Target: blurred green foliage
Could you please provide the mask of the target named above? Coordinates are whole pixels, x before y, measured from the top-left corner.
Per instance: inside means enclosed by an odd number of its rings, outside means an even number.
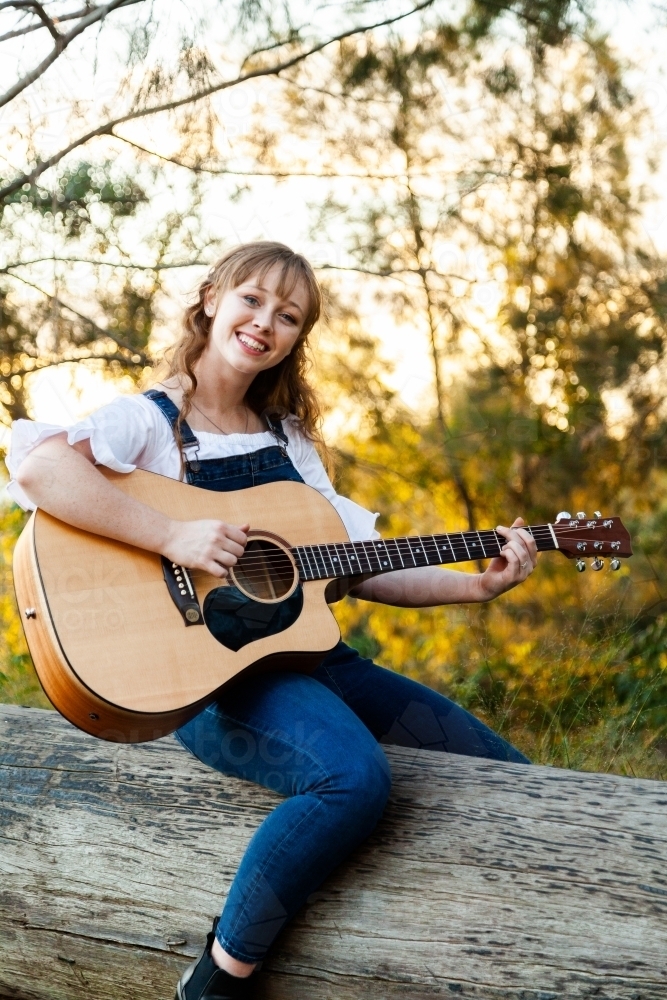
[[[341,247],[337,266],[322,270],[328,293],[328,326],[321,336],[316,371],[328,408],[350,419],[335,441],[338,489],[382,516],[378,526],[387,535],[494,526],[520,515],[542,524],[563,509],[621,515],[633,536],[636,554],[618,574],[579,574],[557,554],[543,557],[528,583],[487,606],[406,611],[347,599],[334,607],[344,635],[363,653],[453,696],[543,763],[667,779],[667,393],[667,266],[641,228],[648,191],[633,181],[632,154],[646,139],[646,111],[628,84],[628,69],[594,21],[591,4],[554,0],[489,3],[473,1],[459,8],[432,3],[419,24],[350,38],[282,74],[267,115],[259,107],[252,127],[234,140],[241,164],[284,177],[303,171],[322,177],[321,195],[313,207],[313,239]],[[146,367],[159,314],[163,270],[174,258],[174,245],[198,253],[198,209],[168,214],[153,227],[153,267],[140,268],[124,226],[150,209],[150,177],[138,159],[136,177],[86,159],[12,196],[4,207],[3,230],[56,233],[61,254],[109,260],[113,279],[95,281],[95,316],[46,295],[38,302],[20,296],[10,274],[0,274],[0,399],[8,416],[27,416],[29,376],[37,368],[72,359],[139,380]],[[2,516],[0,699],[43,705],[13,603],[8,557],[23,516],[9,506]],[[401,334],[430,356],[432,378],[412,410],[403,401],[366,326],[376,309],[392,313]],[[198,177],[226,169],[229,154],[217,150],[213,117],[205,125],[183,118],[179,157]]]

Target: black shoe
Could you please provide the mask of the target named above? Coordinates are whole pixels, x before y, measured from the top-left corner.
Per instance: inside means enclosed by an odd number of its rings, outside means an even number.
[[[176,989],[175,1000],[251,1000],[254,996],[254,986],[257,977],[255,973],[246,978],[235,977],[215,965],[211,955],[211,948],[214,940],[218,917],[214,921],[212,931],[208,934],[206,946],[201,957],[186,970],[179,981]]]

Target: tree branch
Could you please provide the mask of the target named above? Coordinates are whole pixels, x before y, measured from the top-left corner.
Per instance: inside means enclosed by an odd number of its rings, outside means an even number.
[[[100,266],[148,271],[157,271],[184,268],[198,266],[207,267],[211,266],[212,261],[195,259],[188,261],[170,263],[142,264],[131,262],[117,262],[94,260],[89,258],[69,257],[59,257],[50,255],[23,261],[16,261],[0,268],[0,273],[22,280],[19,275],[14,275],[13,271],[18,268],[46,262],[69,263],[84,263],[93,266]]]
[[[111,0],[111,2],[101,7],[94,8],[88,15],[83,17],[73,29],[66,34],[56,33],[56,42],[52,50],[46,58],[37,66],[0,97],[0,108],[7,104],[33,83],[51,66],[74,39],[93,24],[101,20],[109,13],[118,8],[142,2],[145,0]],[[32,3],[29,6],[40,6]]]
[[[0,9],[6,6],[10,6],[16,9],[31,9],[35,12],[42,23],[42,26],[46,26],[53,38],[59,43],[61,36],[57,30],[53,21],[48,15],[41,4],[36,0],[13,0],[9,3],[0,5]]]
[[[44,27],[44,23],[34,23],[27,26],[16,29],[0,36],[0,43],[7,40],[34,32]],[[63,22],[80,18],[89,13],[93,9],[98,9],[87,6],[78,10],[60,15],[51,19],[52,25],[57,25]],[[10,6],[10,4],[0,4],[0,10],[5,6]]]
[[[107,338],[113,341],[119,347],[133,355],[138,355],[142,363],[147,364],[151,361],[146,354],[139,349],[135,349],[132,345],[124,341],[121,336],[115,334],[111,331],[100,326],[93,320],[65,302],[56,295],[48,292],[36,284],[16,274],[16,279],[37,291],[59,307],[75,316],[87,325],[101,338]],[[126,356],[122,358],[127,362]]]
[[[32,183],[47,170],[56,164],[72,151],[96,137],[104,135],[115,135],[114,129],[126,122],[136,120],[166,111],[170,111],[197,102],[217,93],[251,80],[271,76],[276,76],[335,43],[358,34],[362,34],[394,23],[432,6],[435,0],[424,0],[408,11],[372,24],[350,29],[313,46],[308,50],[272,66],[247,72],[232,80],[226,80],[183,98],[146,108],[112,119],[79,137],[63,149],[37,164],[32,171],[24,173],[0,189],[0,200],[9,197],[27,183]],[[130,3],[143,2],[143,0],[115,0],[114,7]]]
[[[153,156],[163,161],[191,171],[196,174],[203,173],[215,176],[267,177],[281,179],[288,179],[292,177],[303,177],[327,179],[336,179],[340,178],[364,180],[394,181],[398,179],[396,173],[387,174],[340,172],[319,172],[295,170],[282,171],[272,170],[234,170],[226,168],[216,168],[195,164],[189,164],[175,157],[166,155],[142,146],[136,142],[115,132],[115,138],[150,156]],[[425,177],[441,177],[443,172],[417,171],[412,176]]]

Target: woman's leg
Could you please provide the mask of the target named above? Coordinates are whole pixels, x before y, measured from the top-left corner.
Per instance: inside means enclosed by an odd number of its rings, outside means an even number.
[[[530,763],[528,758],[474,716],[444,696],[421,684],[395,672],[379,666],[343,643],[339,643],[312,675],[343,700],[381,743],[391,744],[519,763]]]
[[[322,881],[374,828],[384,808],[390,788],[390,772],[384,753],[366,727],[335,693],[309,676],[283,673],[250,678],[234,687],[177,732],[178,738],[204,763],[230,775],[250,780],[288,797],[260,825],[251,839],[229,893],[215,936],[227,955],[245,964],[261,961],[281,928],[299,909]]]

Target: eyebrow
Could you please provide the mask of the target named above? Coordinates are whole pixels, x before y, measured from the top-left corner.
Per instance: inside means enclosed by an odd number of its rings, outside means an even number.
[[[260,291],[270,294],[272,294],[270,291],[262,286],[256,285],[251,285],[249,284],[245,287],[254,288]],[[287,300],[287,304],[294,307],[303,314],[304,310],[295,301],[291,300]]]

